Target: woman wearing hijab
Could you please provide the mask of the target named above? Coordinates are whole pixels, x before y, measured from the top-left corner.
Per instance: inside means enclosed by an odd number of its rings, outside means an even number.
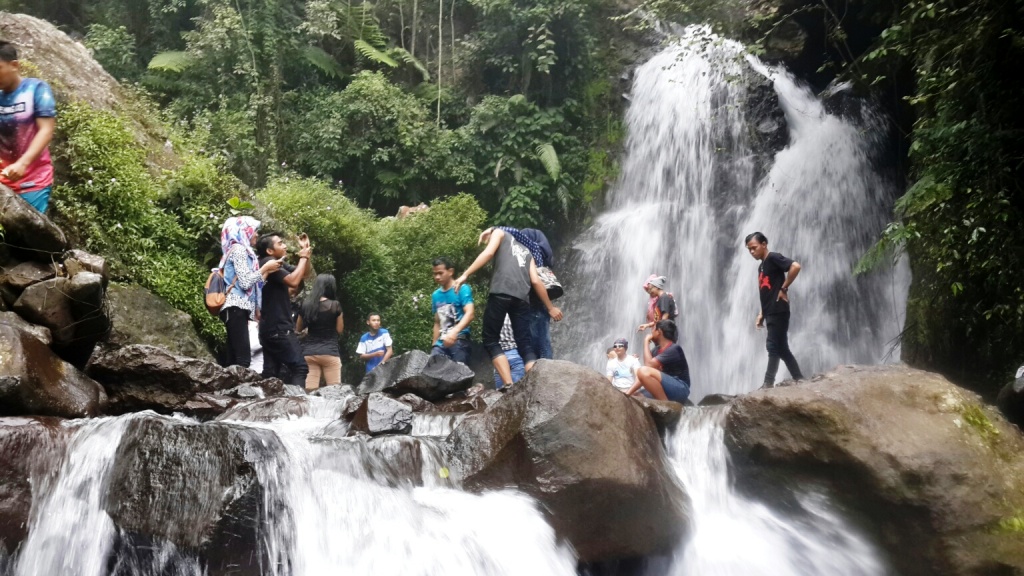
[[[539,358],[553,359],[553,354],[550,336],[550,316],[545,306],[532,291],[530,297],[530,313],[531,343],[535,357]],[[553,267],[553,251],[548,240],[542,231],[530,228],[520,230],[512,227],[498,227],[511,235],[517,241],[528,249],[534,258],[537,267]]]
[[[221,235],[221,244],[223,255],[218,267],[222,272],[229,288],[220,316],[227,329],[226,366],[235,365],[249,367],[251,361],[248,322],[255,319],[260,308],[262,285],[268,275],[280,268],[280,261],[272,260],[260,267],[253,246],[257,238],[257,230],[261,222],[248,216],[230,217],[224,224]]]

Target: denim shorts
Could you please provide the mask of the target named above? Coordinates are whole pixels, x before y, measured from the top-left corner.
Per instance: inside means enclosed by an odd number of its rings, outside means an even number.
[[[677,402],[681,403],[686,401],[690,392],[690,387],[688,383],[671,375],[661,372],[661,385],[668,399]]]

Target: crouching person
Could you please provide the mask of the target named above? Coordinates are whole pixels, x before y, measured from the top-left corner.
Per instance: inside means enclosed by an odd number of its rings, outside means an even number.
[[[637,370],[637,381],[626,391],[626,395],[633,395],[643,388],[652,398],[660,400],[670,400],[682,403],[688,398],[690,391],[690,378],[688,364],[683,349],[677,342],[678,336],[677,327],[672,320],[660,320],[654,326],[652,332],[645,337],[644,348],[644,365]],[[652,354],[650,345],[653,341],[657,352]]]

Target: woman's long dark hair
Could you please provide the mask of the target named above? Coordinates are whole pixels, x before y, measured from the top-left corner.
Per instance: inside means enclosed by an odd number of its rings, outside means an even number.
[[[331,300],[336,300],[336,279],[332,274],[326,273],[318,275],[315,279],[311,291],[303,302],[301,309],[301,316],[305,325],[308,326],[315,322],[320,312],[320,300],[322,297]]]

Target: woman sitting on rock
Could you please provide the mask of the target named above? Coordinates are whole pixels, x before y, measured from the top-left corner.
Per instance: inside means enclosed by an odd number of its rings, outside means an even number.
[[[322,372],[327,385],[341,384],[341,363],[338,336],[343,332],[344,322],[340,305],[336,298],[336,280],[333,275],[324,273],[317,276],[311,291],[303,303],[296,324],[296,332],[301,332],[304,328],[308,328],[308,333],[302,344],[303,355],[309,368],[305,383],[306,392],[318,389]]]
[[[267,277],[281,266],[281,261],[273,260],[260,267],[253,246],[256,241],[260,221],[248,216],[230,217],[224,224],[221,235],[222,258],[219,265],[229,289],[219,316],[225,324],[227,333],[226,366],[237,365],[249,367],[251,360],[250,342],[248,322],[255,319],[261,303],[262,286]]]

